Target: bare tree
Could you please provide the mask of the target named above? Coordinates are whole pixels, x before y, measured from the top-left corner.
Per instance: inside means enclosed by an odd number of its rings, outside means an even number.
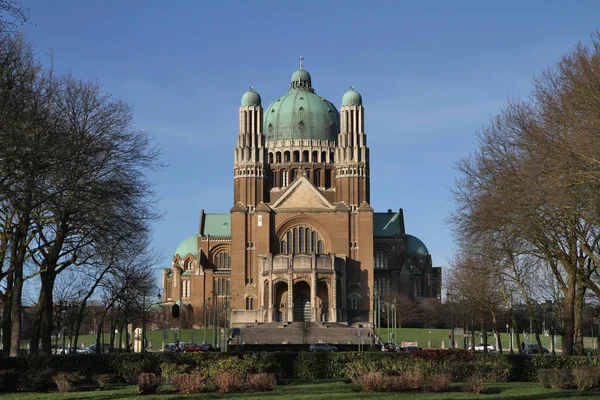
[[[598,36],[594,36],[592,48],[580,45],[572,52],[561,59],[557,66],[544,72],[535,82],[535,87],[529,101],[511,101],[479,136],[478,150],[458,164],[461,175],[453,191],[458,207],[452,219],[455,230],[473,239],[482,236],[515,238],[525,244],[518,249],[526,252],[512,256],[517,258],[527,254],[542,260],[541,265],[550,269],[563,294],[564,327],[563,334],[563,354],[582,354],[581,304],[587,290],[593,291],[597,299],[600,292],[596,278],[599,259],[595,254],[599,242],[598,203],[600,147],[597,142],[597,128],[599,120],[597,92],[600,82]]]
[[[0,33],[13,31],[16,26],[28,22],[29,18],[29,10],[23,7],[21,1],[17,0],[0,0]]]

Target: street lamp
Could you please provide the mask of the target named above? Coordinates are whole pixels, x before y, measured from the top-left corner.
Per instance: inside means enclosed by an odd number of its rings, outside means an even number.
[[[160,291],[158,292],[157,297],[157,302],[151,304],[146,308],[145,304],[146,296],[146,292],[144,289],[143,293],[142,306],[143,311],[142,316],[142,352],[146,351],[147,344],[146,335],[146,319],[147,312],[153,305],[160,304],[162,296],[161,297]]]
[[[451,300],[451,295],[452,297],[451,291],[447,291],[446,295],[447,297],[447,303],[449,304],[450,310],[451,327],[451,331],[450,340],[451,338],[450,348],[454,348],[454,331],[453,312],[453,308]]]

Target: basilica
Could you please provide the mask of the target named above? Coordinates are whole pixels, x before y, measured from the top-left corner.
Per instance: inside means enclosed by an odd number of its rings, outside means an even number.
[[[184,311],[195,313],[219,302],[227,305],[232,326],[243,326],[250,323],[306,321],[372,325],[375,300],[384,301],[398,295],[405,295],[417,301],[429,297],[441,297],[441,269],[432,266],[431,256],[423,242],[416,237],[406,234],[402,209],[375,212],[370,204],[370,150],[367,143],[362,95],[352,87],[342,96],[340,109],[315,91],[310,74],[303,68],[301,57],[300,68],[292,74],[287,92],[264,109],[260,94],[252,88],[242,96],[233,169],[233,204],[228,213],[200,212],[199,231],[183,240],[177,248],[170,268],[164,268],[162,273],[163,299],[184,306]]]

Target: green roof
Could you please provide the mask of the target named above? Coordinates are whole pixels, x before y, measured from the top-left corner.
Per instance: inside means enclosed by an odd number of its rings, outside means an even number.
[[[205,214],[202,229],[201,236],[225,237],[231,237],[231,214]]]
[[[260,95],[256,92],[254,91],[253,87],[250,87],[250,90],[243,95],[241,101],[241,106],[260,106],[261,104],[261,99]]]
[[[197,235],[192,235],[182,241],[177,248],[174,255],[179,255],[182,259],[189,254],[193,256],[198,260],[198,239]]]
[[[390,237],[396,235],[401,237],[401,222],[400,213],[373,213],[373,235],[381,237],[381,236],[385,237],[386,236]]]
[[[415,253],[425,256],[429,254],[428,250],[425,245],[421,240],[414,236],[406,234],[406,241],[407,255],[411,255]]]
[[[295,72],[292,78],[291,86],[288,93],[271,103],[264,113],[263,130],[267,142],[273,141],[295,139],[316,139],[337,141],[340,117],[338,111],[334,105],[326,99],[314,93],[310,76],[307,71],[301,69]]]
[[[349,91],[348,91],[343,95],[342,100],[342,106],[355,106],[362,105],[362,98],[359,92],[356,91],[353,86],[351,86]]]

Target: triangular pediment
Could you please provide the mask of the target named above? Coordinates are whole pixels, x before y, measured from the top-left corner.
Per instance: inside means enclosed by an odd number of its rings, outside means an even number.
[[[334,209],[334,207],[305,176],[300,176],[290,185],[272,205],[273,209],[282,208],[294,208],[298,209],[302,208],[307,209],[320,209],[329,210]]]

